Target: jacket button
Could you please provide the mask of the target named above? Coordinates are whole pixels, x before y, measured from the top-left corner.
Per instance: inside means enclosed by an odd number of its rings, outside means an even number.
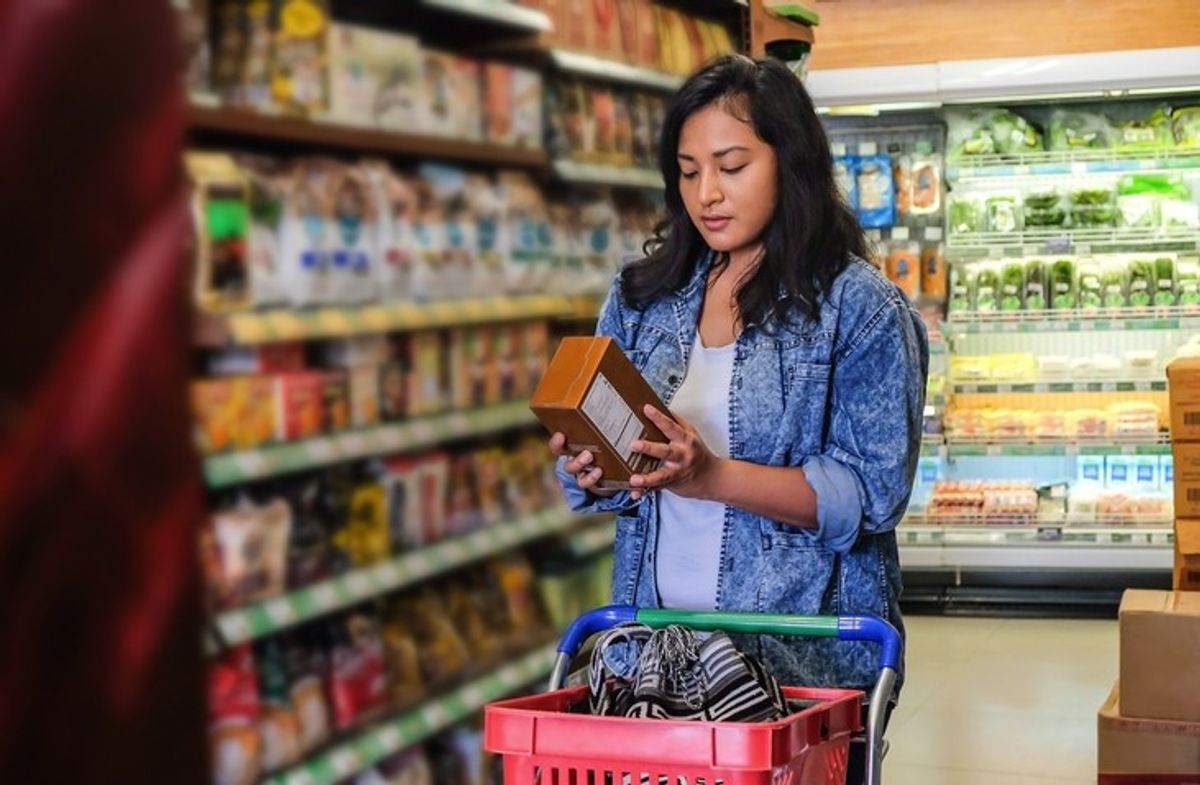
[[[678,383],[678,376],[673,374],[668,377],[669,384],[674,385]]]

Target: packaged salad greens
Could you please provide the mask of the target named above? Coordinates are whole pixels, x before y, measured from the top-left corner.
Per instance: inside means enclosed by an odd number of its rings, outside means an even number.
[[[1176,145],[1183,147],[1193,147],[1200,146],[1200,106],[1192,106],[1176,109],[1173,113],[1172,126]]]
[[[954,160],[978,155],[1001,154],[1011,155],[1042,150],[1042,141],[1040,132],[1025,119],[1005,109],[991,108],[971,110],[967,112],[952,112],[947,114],[949,159]]]
[[[1160,255],[1154,261],[1155,280],[1152,304],[1156,306],[1168,306],[1177,304],[1176,281],[1176,261],[1174,257],[1169,255]]]
[[[1051,263],[1048,273],[1051,306],[1056,309],[1068,309],[1077,307],[1076,280],[1076,263],[1074,259],[1064,257],[1055,260]]]
[[[1128,266],[1125,260],[1119,257],[1106,257],[1101,264],[1101,284],[1103,292],[1102,303],[1103,307],[1110,308],[1123,307],[1128,304],[1127,292],[1128,288]]]
[[[986,199],[987,227],[989,232],[998,233],[1012,233],[1019,232],[1022,227],[1022,215],[1019,205],[1019,196],[1014,192],[1006,192],[989,195]]]
[[[949,313],[971,311],[974,307],[976,284],[976,271],[974,265],[955,264],[951,266]]]
[[[855,162],[854,174],[859,222],[865,228],[882,228],[894,225],[896,204],[891,161],[888,155],[859,156]]]
[[[1025,266],[1020,259],[1006,260],[1001,266],[1000,277],[999,310],[1008,311],[1022,310],[1024,304],[1025,278]]]
[[[1024,300],[1026,309],[1039,310],[1047,308],[1047,267],[1043,260],[1035,258],[1026,261],[1024,273],[1025,287]]]
[[[1093,259],[1083,259],[1078,262],[1077,267],[1078,276],[1077,287],[1078,306],[1085,309],[1097,309],[1102,306],[1104,293],[1101,266]]]
[[[1152,304],[1156,283],[1156,277],[1154,260],[1142,257],[1138,257],[1130,261],[1128,270],[1129,278],[1129,304],[1133,306],[1144,307]]]
[[[1071,223],[1072,227],[1085,228],[1108,227],[1114,226],[1117,215],[1117,211],[1110,205],[1077,205],[1071,209]]]
[[[1117,186],[1117,205],[1122,225],[1129,227],[1150,228],[1168,224],[1162,218],[1164,205],[1172,205],[1165,210],[1173,225],[1190,226],[1197,207],[1191,203],[1191,191],[1180,177],[1173,175],[1151,174],[1132,174],[1121,177]]]
[[[1103,148],[1108,147],[1111,128],[1109,121],[1101,114],[1063,109],[1055,109],[1051,114],[1049,122],[1049,134],[1047,149],[1054,151],[1069,151],[1073,150]]]
[[[978,265],[975,274],[975,307],[977,311],[984,312],[996,311],[998,305],[1000,289],[1000,273],[998,264],[986,262]]]
[[[1099,206],[1111,204],[1114,192],[1112,188],[1092,184],[1080,187],[1070,190],[1070,201],[1073,206]]]
[[[957,234],[976,233],[984,230],[985,220],[983,206],[977,197],[967,195],[953,198],[949,203],[947,220],[950,232]]]
[[[1026,192],[1023,198],[1024,206],[1024,223],[1026,227],[1035,228],[1064,225],[1066,217],[1066,212],[1062,207],[1062,194],[1055,188],[1042,188]]]
[[[1180,261],[1177,266],[1177,279],[1178,299],[1179,305],[1200,305],[1200,262],[1194,261]]]
[[[1174,145],[1175,135],[1172,127],[1170,107],[1161,104],[1153,110],[1146,117],[1127,121],[1114,123],[1115,146],[1118,150],[1131,151],[1170,147]]]

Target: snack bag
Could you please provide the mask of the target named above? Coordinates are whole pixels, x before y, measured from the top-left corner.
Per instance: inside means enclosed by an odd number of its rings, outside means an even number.
[[[195,298],[201,309],[212,311],[223,311],[247,307],[250,303],[250,278],[247,248],[250,222],[249,185],[243,173],[229,155],[204,153],[187,153],[185,162],[192,188],[192,216],[196,238],[196,267]]]
[[[258,729],[261,742],[260,759],[262,770],[267,772],[279,770],[299,760],[302,754],[299,724],[291,702],[290,683],[283,644],[279,638],[271,638],[261,643],[257,650],[258,682],[261,705],[258,721]]]
[[[330,624],[331,645],[328,666],[329,670],[328,687],[335,728],[345,730],[380,714],[387,707],[388,697],[383,645],[376,622],[364,614],[355,613]]]
[[[331,168],[338,166],[330,162],[301,161],[294,165],[288,177],[283,181],[285,208],[280,226],[280,270],[289,301],[293,306],[305,306],[331,301],[330,280],[332,276],[332,251],[335,241],[335,224]]]
[[[895,221],[895,196],[891,163],[888,155],[873,155],[856,158],[854,172],[857,197],[857,207],[860,224],[865,228],[891,227]]]
[[[318,641],[310,634],[296,633],[281,636],[288,679],[290,703],[298,726],[300,747],[303,753],[308,753],[326,743],[332,733],[329,711],[321,675],[326,671],[326,662]]]
[[[375,256],[376,285],[380,299],[386,302],[409,300],[416,297],[413,278],[419,250],[414,228],[417,206],[417,195],[410,183],[393,171],[384,162],[374,161],[363,164],[367,179],[372,188],[378,222]]]
[[[265,505],[257,505],[243,494],[233,506],[215,512],[211,522],[212,540],[219,556],[220,567],[219,606],[231,607],[281,594],[287,586],[287,548],[292,522],[291,509],[285,500],[277,499]]]
[[[415,594],[401,599],[396,603],[394,613],[396,617],[404,619],[418,642],[423,677],[429,689],[435,689],[457,678],[467,670],[471,661],[470,654],[458,632],[449,619],[449,613],[437,590],[426,587]]]
[[[208,674],[209,740],[214,785],[255,785],[260,775],[260,741],[257,724],[260,711],[257,680],[251,645],[243,644],[232,649],[210,662]]]
[[[328,8],[319,0],[277,0],[274,8],[271,71],[271,92],[275,103],[287,112],[301,115],[320,114],[328,108],[326,36],[329,21]]]
[[[358,166],[347,166],[335,172],[331,183],[333,190],[332,259],[328,296],[333,303],[354,304],[374,299],[377,293],[376,286],[375,257],[378,247],[379,215],[366,173]]]
[[[466,202],[468,219],[474,222],[473,230],[467,234],[475,236],[476,244],[474,258],[476,265],[472,275],[473,291],[482,298],[506,291],[506,259],[511,253],[511,242],[506,212],[507,206],[499,192],[486,177],[479,175],[468,175],[466,183]]]
[[[280,249],[280,233],[285,204],[285,193],[282,170],[276,162],[260,157],[245,157],[238,161],[248,185],[248,229],[246,251],[251,305],[258,307],[285,303],[287,299]]]

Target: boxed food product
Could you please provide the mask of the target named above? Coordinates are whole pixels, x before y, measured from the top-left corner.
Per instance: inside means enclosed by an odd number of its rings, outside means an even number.
[[[1200,442],[1174,442],[1172,446],[1175,511],[1181,517],[1200,517]]]
[[[1190,441],[1200,441],[1200,358],[1184,357],[1169,362],[1166,371],[1168,381],[1171,437],[1173,442]]]
[[[474,141],[483,139],[481,74],[480,64],[476,61],[456,55],[427,49],[424,53],[423,72],[425,89],[423,107],[428,113],[423,126],[428,132],[458,139]]]
[[[1097,768],[1100,785],[1151,785],[1189,785],[1200,773],[1200,723],[1131,718],[1125,708],[1124,685],[1115,686],[1098,713],[1097,744],[1098,755]]]
[[[534,70],[513,66],[511,95],[512,103],[511,115],[512,119],[511,143],[522,148],[541,149],[543,145],[543,86],[542,75]]]
[[[1157,436],[1160,416],[1160,411],[1156,404],[1146,401],[1125,401],[1110,405],[1109,410],[1111,418],[1113,434],[1117,436],[1129,436],[1152,437]]]
[[[1118,455],[1110,455],[1105,458],[1105,486],[1110,489],[1123,489],[1132,487],[1135,474],[1135,460],[1134,456]]]
[[[614,53],[614,57],[636,63],[639,59],[638,55],[639,39],[638,0],[615,0],[620,35],[619,50]]]
[[[416,38],[412,36],[336,22],[330,26],[328,39],[329,51],[330,115],[332,119],[353,125],[412,131],[420,127],[421,119],[419,112],[422,100],[422,60],[420,46]]]
[[[321,433],[324,428],[323,401],[325,377],[321,372],[310,371],[279,375],[275,379],[275,404],[278,414],[276,438],[283,441],[307,438]]]
[[[277,412],[273,391],[273,379],[255,376],[224,379],[203,379],[192,382],[190,394],[198,449],[205,454],[229,449],[247,449],[271,441],[277,433]]]
[[[630,450],[630,444],[637,439],[666,442],[666,438],[642,411],[647,404],[663,412],[668,410],[611,338],[566,337],[560,344],[531,400],[531,409],[550,431],[565,433],[569,450],[575,453],[590,450],[595,457],[595,465],[603,471],[601,488],[626,488],[631,475],[651,471],[657,464],[656,460]]]
[[[1200,593],[1139,590],[1127,590],[1122,597],[1119,611],[1121,707],[1122,716],[1129,717],[1200,722],[1200,686],[1194,677],[1200,670]]]
[[[1104,456],[1090,455],[1080,455],[1077,459],[1077,479],[1081,484],[1102,485],[1104,481],[1105,471],[1105,461]]]
[[[287,112],[305,115],[324,113],[328,108],[327,76],[327,30],[329,23],[329,11],[325,0],[278,0],[273,6],[270,86],[274,103]]]
[[[592,0],[564,0],[564,6],[562,18],[561,38],[564,46],[580,51],[586,51],[589,43],[589,28],[592,11]]]
[[[603,57],[620,57],[622,50],[621,30],[616,0],[592,0],[589,4],[587,27],[587,48],[592,52]]]
[[[368,365],[353,367],[347,371],[348,402],[350,426],[357,428],[371,427],[380,421],[380,383],[381,365]]]
[[[250,304],[250,274],[247,253],[250,217],[248,181],[231,156],[224,154],[187,153],[185,161],[192,188],[191,205],[196,241],[196,264],[195,293],[197,304],[204,310],[220,311],[244,308]]]
[[[659,20],[653,0],[635,0],[638,32],[638,45],[636,49],[636,60],[642,65],[654,68],[660,68],[662,63],[661,42],[658,28]]]
[[[404,345],[406,349],[406,358],[405,367],[408,377],[406,401],[409,415],[416,416],[438,413],[446,408],[447,398],[443,383],[442,340],[438,333],[418,333],[407,337]]]

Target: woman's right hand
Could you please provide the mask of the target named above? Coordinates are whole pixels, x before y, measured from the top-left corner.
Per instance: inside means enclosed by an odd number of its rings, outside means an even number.
[[[560,432],[555,432],[549,440],[549,448],[556,457],[568,457],[563,468],[575,477],[580,488],[602,496],[608,494],[595,486],[602,478],[602,470],[598,467],[592,465],[594,457],[590,451],[585,450],[577,455],[573,455],[566,449],[566,436]]]

